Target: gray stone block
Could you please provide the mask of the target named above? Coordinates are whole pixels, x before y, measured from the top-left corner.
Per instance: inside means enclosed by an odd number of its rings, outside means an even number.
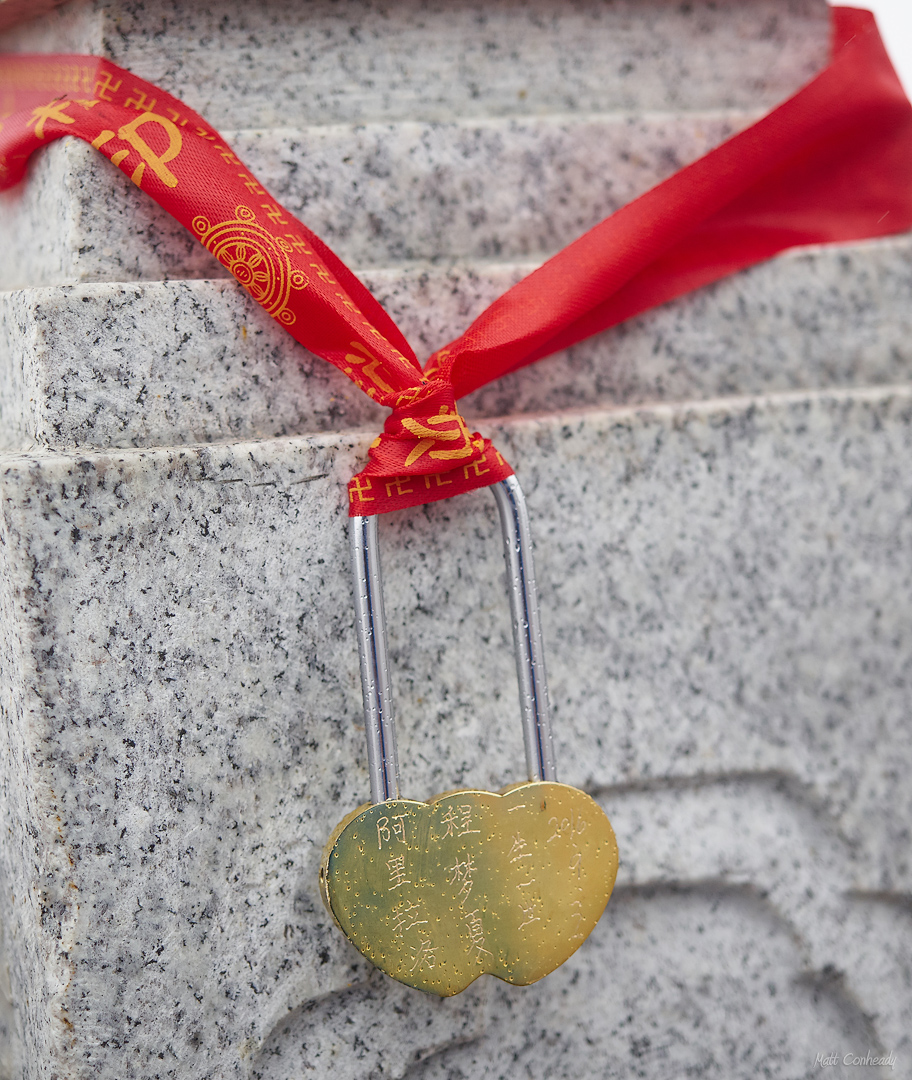
[[[371,436],[321,436],[202,448],[6,456],[3,476],[7,646],[16,656],[7,698],[5,810],[16,841],[4,851],[4,882],[17,901],[10,932],[19,1029],[31,1054],[70,1075],[116,1076],[124,1059],[153,1076],[255,1076],[355,1051],[364,1001],[397,1002],[402,992],[369,975],[322,911],[315,881],[320,849],[333,824],[368,791],[346,556],[344,483]],[[909,891],[906,709],[909,690],[909,452],[912,400],[907,389],[878,389],[510,420],[490,429],[519,468],[533,505],[561,778],[600,793],[620,832],[623,887],[700,885],[694,901],[636,899],[628,925],[624,898],[566,972],[523,997],[497,989],[491,1005],[497,1032],[508,1008],[543,1053],[537,1002],[562,998],[559,1044],[578,1055],[603,1011],[618,1017],[624,995],[670,1009],[680,988],[651,993],[649,964],[690,964],[702,913],[723,911],[729,927],[703,960],[720,980],[709,989],[706,1022],[722,1047],[772,984],[784,994],[756,1048],[796,1062],[818,1038],[854,1038],[886,993],[863,948],[839,952],[840,925],[875,926],[878,897]],[[492,499],[484,491],[381,523],[405,792],[418,797],[463,784],[495,788],[521,777],[522,754]],[[485,1007],[473,998],[427,1022],[427,1044],[384,1042],[375,1031],[342,1075],[400,1075],[416,1054],[478,1033]],[[620,933],[648,951],[639,967],[628,960],[606,990],[599,943]],[[855,1012],[840,1013],[840,993],[801,990],[834,966],[851,983]],[[904,1030],[908,997],[886,1009],[881,1041]],[[887,985],[904,985],[908,929],[897,915],[901,943]],[[751,943],[748,970],[720,962],[738,936]],[[766,899],[743,899],[699,884],[721,879]],[[740,972],[739,1000],[723,1018],[724,986]],[[679,1065],[706,1055],[692,1035],[680,1045]],[[785,1018],[794,1009],[814,1020],[786,1037]],[[446,1050],[479,1076],[475,1050]],[[639,918],[655,926],[645,937],[632,931]],[[353,982],[365,988],[327,1004]],[[498,1055],[512,1044],[495,1034]]]
[[[542,259],[750,122],[750,113],[683,116],[496,119],[455,123],[334,126],[306,130],[225,133],[230,145],[268,191],[354,267],[386,266],[415,260],[445,262],[454,259]],[[183,228],[86,143],[66,139],[38,156],[27,184],[0,195],[0,227],[14,237],[21,257],[0,269],[2,288],[84,282],[228,276],[228,272]],[[251,208],[260,213],[260,202],[251,195]]]
[[[518,469],[532,510],[561,779],[589,789],[614,821],[622,854],[618,890],[589,943],[539,986],[519,990],[485,978],[453,1001],[430,1000],[377,974],[337,933],[319,900],[316,867],[329,830],[368,793],[347,552],[345,487],[382,419],[340,374],[293,344],[201,250],[86,147],[65,140],[36,161],[29,185],[4,197],[0,224],[22,291],[0,296],[0,911],[0,1077],[4,1080],[175,1078],[190,1080],[583,1078],[692,1075],[707,1078],[819,1075],[819,1055],[892,1051],[896,1069],[826,1066],[831,1076],[901,1075],[912,1054],[912,865],[909,860],[910,540],[909,237],[794,252],[675,302],[472,395],[464,406]],[[824,0],[470,3],[265,0],[259,4],[79,0],[4,37],[4,46],[100,52],[179,94],[225,129],[272,190],[354,263],[423,356],[459,333],[486,304],[566,240],[793,90],[823,64],[828,36]],[[404,792],[419,799],[460,784],[496,788],[522,777],[522,748],[494,501],[483,491],[381,521]]]
[[[329,124],[553,114],[770,107],[809,79],[827,61],[828,15],[825,0],[696,0],[683,6],[673,0],[517,0],[443,2],[439,0],[350,0],[342,6],[333,0],[272,0],[239,6],[234,0],[189,4],[176,0],[76,0],[64,9],[5,35],[10,50],[86,52],[105,56],[184,100],[219,129],[304,127]]]
[[[8,449],[36,443],[52,448],[169,445],[381,426],[385,414],[334,368],[296,345],[232,280],[97,285],[24,291],[0,296],[0,438]],[[680,401],[783,390],[887,384],[907,379],[912,363],[909,296],[912,291],[912,247],[908,236],[873,242],[795,251],[674,302],[475,392],[463,404],[470,418],[661,400]],[[459,334],[483,308],[533,266],[484,264],[365,271],[361,275],[424,357]]]
[[[823,0],[672,4],[666,1],[562,4],[553,0],[460,6],[415,0],[383,8],[364,0],[345,6],[321,0],[304,5],[278,0],[237,11],[229,0],[202,6],[79,1],[4,35],[4,48],[78,50],[107,56],[182,97],[215,124],[270,191],[355,266],[385,266],[392,261],[470,257],[509,259],[546,255],[741,127],[806,81],[825,61],[828,15]],[[66,139],[38,156],[26,186],[0,195],[0,228],[18,254],[0,268],[0,289],[67,283],[223,276],[224,271],[197,242],[86,145]]]

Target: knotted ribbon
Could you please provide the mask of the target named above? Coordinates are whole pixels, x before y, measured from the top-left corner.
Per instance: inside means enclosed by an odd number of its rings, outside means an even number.
[[[0,61],[0,190],[20,182],[33,151],[67,134],[89,142],[194,234],[296,340],[337,367],[376,401],[392,410],[382,433],[370,448],[368,465],[349,483],[350,514],[369,515],[426,503],[496,482],[513,471],[489,441],[469,431],[455,404],[460,397],[495,379],[669,300],[797,245],[851,241],[902,232],[912,226],[912,110],[883,47],[872,14],[859,9],[834,8],[832,57],[824,71],[767,116],[607,218],[500,297],[460,337],[430,357],[424,369],[391,318],[339,258],[264,189],[213,127],[175,97],[102,58],[69,55],[5,56]]]

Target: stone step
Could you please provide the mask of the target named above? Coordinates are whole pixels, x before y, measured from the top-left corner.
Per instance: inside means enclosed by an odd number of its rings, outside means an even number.
[[[0,446],[38,445],[62,449],[169,445],[381,426],[385,414],[337,370],[300,347],[233,280],[107,283],[6,293],[0,299]],[[796,250],[675,301],[477,391],[463,402],[467,416],[479,417],[653,401],[683,401],[804,388],[846,387],[907,381],[912,373],[912,234],[883,240]],[[411,266],[363,271],[363,279],[391,313],[422,358],[461,333],[488,304],[532,268],[530,264],[477,264],[449,266]]]
[[[507,0],[405,0],[399,3],[272,0],[240,5],[230,0],[201,4],[162,0],[150,6],[131,0],[75,0],[65,8],[5,34],[0,46],[14,50],[79,52],[103,55],[180,97],[220,129],[410,120],[448,120],[456,116],[532,116],[549,113],[770,107],[793,91],[826,63],[830,24],[825,0],[694,0],[686,4],[663,0]]]
[[[52,1038],[57,1015],[91,1048],[96,1075],[117,1077],[126,1052],[136,1075],[155,1069],[161,1049],[206,1064],[192,1076],[240,1076],[235,1062],[264,1048],[298,1062],[309,1003],[367,979],[367,969],[333,928],[316,888],[320,850],[336,820],[367,797],[366,763],[348,564],[345,484],[373,435],[345,434],[152,450],[5,454],[0,459],[6,725],[0,726],[0,754],[17,765],[0,793],[11,841],[30,851],[11,865],[8,933],[16,942],[24,1029],[63,1076],[70,1042]],[[904,386],[518,418],[484,427],[516,465],[531,507],[561,778],[599,793],[621,831],[623,889],[727,882],[770,905],[813,970],[847,966],[841,894],[902,897],[912,886],[906,829],[910,814],[908,715],[912,569],[912,391]],[[484,491],[385,519],[380,526],[404,792],[417,799],[461,784],[495,789],[522,776],[521,738],[494,501]],[[479,1033],[467,1015],[446,1013],[436,1033],[441,1044]],[[570,982],[562,1009],[583,1009],[587,996]],[[858,999],[875,1027],[884,1020],[875,997]],[[740,923],[760,943],[767,916]],[[379,1001],[404,1002],[380,980]]]
[[[719,113],[561,116],[427,123],[341,125],[295,130],[239,131],[225,134],[229,144],[273,196],[329,244],[350,266],[385,266],[408,260],[545,258],[625,204],[751,122],[757,113]],[[87,144],[69,139],[48,148],[36,161],[27,183],[0,195],[0,228],[21,255],[0,265],[0,289],[83,282],[227,276],[227,271],[181,226]],[[248,203],[261,215],[263,199],[251,194]]]

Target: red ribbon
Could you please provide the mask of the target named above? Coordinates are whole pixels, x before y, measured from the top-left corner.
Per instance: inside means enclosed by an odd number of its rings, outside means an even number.
[[[848,241],[897,233],[912,227],[912,111],[867,10],[834,8],[832,59],[825,70],[766,117],[609,217],[499,298],[455,341],[433,355],[423,370],[402,334],[368,291],[324,244],[268,194],[215,130],[181,101],[104,59],[82,56],[5,56],[0,65],[0,189],[21,181],[30,154],[51,140],[70,134],[90,142],[188,229],[231,271],[260,304],[306,347],[340,368],[365,392],[393,411],[370,450],[368,465],[349,484],[351,514],[376,514],[441,499],[501,480],[513,472],[489,442],[466,428],[455,401],[479,386],[684,293],[797,245]]]

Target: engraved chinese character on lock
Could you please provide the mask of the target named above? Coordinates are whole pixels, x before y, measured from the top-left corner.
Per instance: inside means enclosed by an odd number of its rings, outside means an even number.
[[[512,476],[492,487],[500,515],[510,600],[528,778],[497,793],[475,790],[452,791],[424,802],[401,798],[375,516],[351,518],[351,548],[372,802],[351,813],[336,827],[324,850],[319,880],[324,901],[337,924],[364,956],[390,976],[413,987],[442,996],[457,994],[486,972],[518,986],[532,983],[555,969],[577,950],[598,922],[614,886],[618,864],[617,842],[607,816],[588,794],[557,781],[551,737],[543,651],[527,509],[518,480]]]

